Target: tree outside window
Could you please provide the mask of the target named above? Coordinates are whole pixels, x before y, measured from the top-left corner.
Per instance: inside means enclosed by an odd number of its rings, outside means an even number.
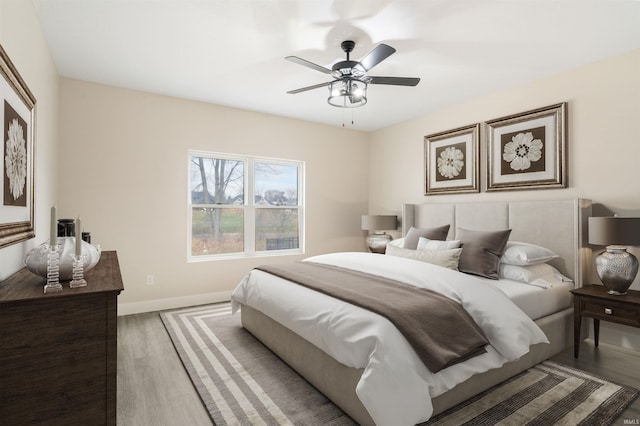
[[[302,252],[302,191],[303,163],[294,161],[233,156],[211,153],[191,152],[189,157],[190,229],[189,257],[194,260],[238,255],[243,256],[297,252]]]

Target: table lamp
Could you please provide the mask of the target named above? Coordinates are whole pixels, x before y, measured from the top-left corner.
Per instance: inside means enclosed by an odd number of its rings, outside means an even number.
[[[632,254],[627,251],[626,245],[640,245],[640,218],[614,217],[589,217],[589,243],[595,245],[606,245],[606,250],[597,256],[595,261],[597,274],[609,293],[615,295],[624,295],[635,279],[639,266],[638,259]]]
[[[368,235],[366,240],[369,250],[373,253],[380,253],[384,254],[386,250],[386,244],[392,240],[391,235],[385,233],[384,230],[393,230],[397,229],[397,216],[393,215],[362,215],[362,230],[374,231]]]

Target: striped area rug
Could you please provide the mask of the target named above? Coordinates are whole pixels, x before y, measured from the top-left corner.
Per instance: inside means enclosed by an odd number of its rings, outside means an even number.
[[[161,313],[161,318],[188,373],[215,425],[305,425],[354,426],[355,422],[290,368],[267,348],[240,326],[240,314],[231,315],[230,303],[225,303]]]
[[[515,377],[457,406],[434,417],[424,424],[431,426],[468,425],[558,425],[571,426],[580,425],[591,426],[610,425],[638,395],[638,390],[628,387],[615,384],[580,370],[546,360]]]
[[[246,425],[253,424],[276,425],[356,425],[351,419],[241,327],[239,315],[231,315],[230,304],[224,303],[161,313],[161,318],[186,369],[215,425]],[[495,387],[429,420],[423,426],[494,425],[610,425],[638,395],[638,390],[615,384],[592,375],[554,362],[546,361]]]

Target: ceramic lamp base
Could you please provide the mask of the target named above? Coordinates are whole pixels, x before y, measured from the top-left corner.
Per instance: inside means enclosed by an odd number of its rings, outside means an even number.
[[[597,274],[604,285],[608,290],[608,294],[619,295],[624,295],[633,282],[637,274],[639,266],[638,259],[632,254],[627,251],[626,247],[620,246],[607,246],[606,250],[596,257],[595,261]]]
[[[386,251],[386,246],[392,239],[391,235],[384,233],[374,233],[368,235],[366,241],[370,252],[384,254]]]

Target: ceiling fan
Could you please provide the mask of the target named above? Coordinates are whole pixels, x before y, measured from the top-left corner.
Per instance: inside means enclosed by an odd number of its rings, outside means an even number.
[[[373,84],[407,86],[416,86],[421,78],[368,76],[367,72],[392,54],[396,52],[394,48],[385,44],[380,44],[359,61],[350,60],[350,54],[355,46],[355,41],[347,40],[341,43],[342,50],[346,53],[346,60],[337,62],[330,69],[295,56],[287,56],[285,59],[332,76],[335,80],[288,91],[289,94],[295,94],[322,87],[328,86],[330,95],[327,102],[335,107],[350,108],[362,106],[367,102],[366,92],[368,84]]]

